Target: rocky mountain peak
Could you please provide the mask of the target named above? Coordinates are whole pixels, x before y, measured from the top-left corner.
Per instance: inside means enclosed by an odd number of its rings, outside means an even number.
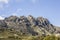
[[[24,16],[16,17],[18,16],[11,16],[4,19],[4,22],[2,19],[0,22],[0,26],[3,27],[3,26],[6,27],[7,26],[9,28],[15,29],[17,32],[17,29],[19,33],[20,32],[24,34],[39,35],[45,34],[46,36],[46,32],[48,34],[54,33],[56,31],[54,26],[50,23],[48,19],[41,17],[34,18],[32,15],[30,15],[26,17]],[[3,25],[2,26],[2,24],[3,24]]]
[[[28,18],[30,19],[34,19],[32,15],[29,15]]]

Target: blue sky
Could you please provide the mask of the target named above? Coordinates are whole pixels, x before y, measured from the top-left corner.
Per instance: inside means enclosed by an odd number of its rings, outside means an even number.
[[[55,25],[60,26],[60,0],[0,0],[0,19],[3,19],[3,17],[7,17],[11,15],[15,15],[20,16],[24,15],[25,16],[31,15],[35,17],[41,16],[45,18],[49,19],[50,22]]]

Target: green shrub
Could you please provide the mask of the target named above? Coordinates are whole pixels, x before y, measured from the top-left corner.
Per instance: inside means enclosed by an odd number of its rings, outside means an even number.
[[[58,40],[57,37],[53,36],[47,36],[42,40]]]

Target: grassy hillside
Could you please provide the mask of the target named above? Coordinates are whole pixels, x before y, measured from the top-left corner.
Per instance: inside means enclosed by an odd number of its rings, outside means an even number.
[[[0,40],[60,40],[60,37],[57,37],[53,35],[49,36],[36,36],[28,35],[30,36],[26,35],[25,35],[21,33],[17,32],[13,30],[7,29],[2,29],[4,30],[0,29],[1,30],[0,33]]]

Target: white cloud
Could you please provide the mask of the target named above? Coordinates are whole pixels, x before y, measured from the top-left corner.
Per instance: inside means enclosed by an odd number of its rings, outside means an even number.
[[[5,19],[1,16],[0,15],[0,20],[4,20]]]
[[[5,4],[8,4],[9,2],[9,0],[0,0],[0,10],[4,8]]]
[[[19,12],[23,10],[19,8],[19,9],[16,10],[16,12]]]
[[[3,5],[0,5],[0,9],[3,9]]]
[[[31,0],[34,5],[36,3],[40,1],[38,0]]]
[[[6,3],[6,4],[10,1],[8,0],[0,0],[1,3]]]
[[[25,0],[14,0],[17,2],[23,2]]]
[[[17,13],[19,13],[23,10],[19,8],[20,9],[18,9],[13,13],[11,14],[15,16],[19,14]]]
[[[18,14],[16,13],[12,13],[13,16],[16,16]]]
[[[22,2],[27,1],[27,0],[14,0],[17,2]],[[37,0],[29,0],[31,2],[34,4],[35,4]]]
[[[35,1],[37,0],[32,0],[33,3],[37,2]]]

